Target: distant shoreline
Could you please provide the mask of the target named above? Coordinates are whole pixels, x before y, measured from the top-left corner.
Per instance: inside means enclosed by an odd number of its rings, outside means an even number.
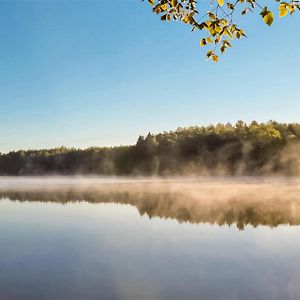
[[[229,123],[198,127],[178,128],[177,130],[155,134],[149,133],[146,137],[140,136],[135,145],[112,147],[96,147],[84,149],[67,148],[63,147],[51,149],[15,151],[0,155],[0,175],[7,176],[45,176],[71,175],[80,176],[125,176],[129,177],[150,176],[174,177],[181,176],[296,176],[300,175],[300,123],[280,123],[273,121],[262,123],[253,122],[249,124],[240,121],[233,125]]]

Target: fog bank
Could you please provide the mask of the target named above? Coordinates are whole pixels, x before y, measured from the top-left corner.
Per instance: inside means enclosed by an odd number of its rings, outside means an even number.
[[[75,202],[86,201],[92,203],[113,203],[131,205],[137,208],[141,215],[146,215],[150,218],[155,217],[175,219],[180,222],[220,224],[221,225],[229,225],[236,224],[241,230],[248,224],[254,226],[265,225],[273,227],[284,224],[289,225],[300,225],[300,178],[244,177],[222,177],[166,178],[118,178],[78,177],[6,177],[0,179],[0,198],[18,201],[25,201],[52,202],[65,204]]]

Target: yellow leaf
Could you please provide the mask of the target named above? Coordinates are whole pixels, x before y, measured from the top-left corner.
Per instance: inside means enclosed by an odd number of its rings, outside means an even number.
[[[200,46],[202,47],[206,45],[207,43],[206,44],[206,39],[204,38],[200,40]]]
[[[189,23],[190,20],[188,16],[184,16],[181,20],[182,22],[186,24]]]
[[[210,19],[215,20],[216,20],[216,17],[214,13],[210,12],[209,11],[208,15]]]
[[[271,26],[274,20],[274,14],[270,11],[268,11],[263,18],[264,22],[269,26]]]
[[[207,53],[207,59],[210,59],[213,54],[213,51],[211,50],[210,49]]]
[[[286,6],[287,10],[291,13],[289,14],[293,14],[295,10],[295,5],[289,4],[287,4]]]
[[[176,0],[172,0],[171,4],[172,2],[172,7],[176,7],[178,3],[178,1]]]
[[[218,4],[221,6],[225,5],[224,4],[224,0],[217,0]]]
[[[218,62],[219,58],[218,56],[214,54],[213,56],[212,54],[212,59],[214,62]]]
[[[162,10],[164,11],[168,9],[168,4],[162,4],[161,7]]]
[[[285,4],[283,4],[283,3],[279,5],[279,16],[281,17],[285,17],[288,13],[288,11]]]

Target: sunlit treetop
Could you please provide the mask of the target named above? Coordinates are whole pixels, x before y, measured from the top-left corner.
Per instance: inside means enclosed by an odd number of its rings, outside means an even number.
[[[278,3],[278,13],[280,17],[284,17],[289,14],[293,14],[295,11],[300,10],[300,0],[287,1],[275,0],[238,0],[230,2],[226,2],[223,0],[205,0],[210,3],[208,11],[201,12],[201,6],[205,7],[205,1],[199,3],[195,0],[147,0],[152,7],[153,12],[160,15],[161,20],[166,21],[180,21],[191,26],[192,31],[197,30],[205,32],[203,38],[200,39],[200,46],[211,46],[207,53],[207,59],[218,62],[219,58],[218,54],[223,53],[230,47],[232,47],[231,42],[235,38],[239,39],[246,36],[245,31],[236,24],[234,20],[237,14],[244,15],[256,12],[260,14],[265,24],[271,26],[275,18],[273,11],[266,6],[267,1],[269,5],[273,2]]]

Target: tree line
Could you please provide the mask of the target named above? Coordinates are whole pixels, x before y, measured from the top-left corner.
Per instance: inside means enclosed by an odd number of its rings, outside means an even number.
[[[182,128],[171,131],[139,137],[135,145],[112,147],[93,147],[86,149],[67,148],[63,147],[51,149],[13,151],[0,154],[0,175],[72,175],[76,174],[85,175],[89,174],[100,175],[163,175],[167,176],[174,175],[262,175],[269,174],[298,175],[300,171],[300,160],[298,156],[300,148],[300,123],[280,123],[273,121],[265,123],[258,123],[254,121],[249,124],[239,120],[235,125],[230,123]]]

